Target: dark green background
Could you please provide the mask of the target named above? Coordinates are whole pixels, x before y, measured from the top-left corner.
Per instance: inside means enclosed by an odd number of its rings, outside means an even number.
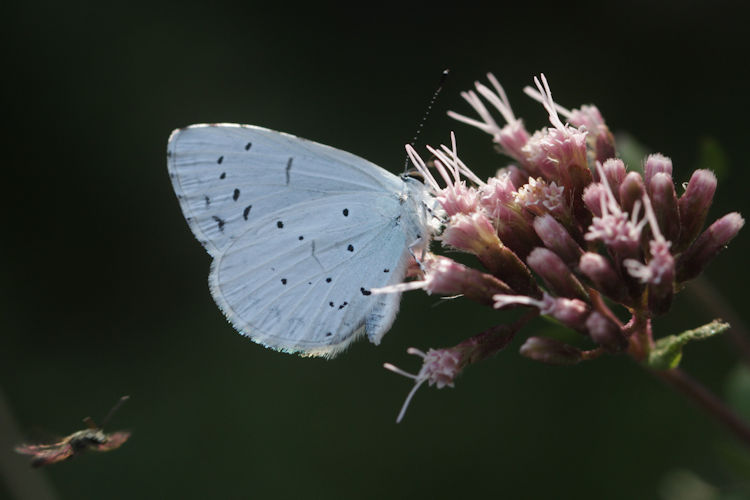
[[[0,242],[0,388],[12,420],[2,420],[0,496],[11,496],[11,488],[46,485],[62,498],[614,498],[675,498],[663,492],[676,473],[686,471],[739,499],[742,464],[750,460],[715,423],[626,358],[607,358],[570,368],[548,367],[518,356],[521,337],[495,358],[466,370],[453,390],[420,389],[402,425],[393,422],[411,383],[381,368],[387,360],[414,372],[420,364],[405,349],[450,346],[504,318],[461,299],[437,306],[437,299],[415,291],[404,297],[401,314],[380,348],[361,341],[334,361],[304,359],[267,350],[234,333],[213,302],[206,286],[209,258],[185,224],[167,177],[165,151],[170,130],[193,123],[226,121],[263,125],[354,152],[398,173],[404,166],[403,144],[412,137],[443,68],[453,71],[421,137],[422,144],[443,142],[456,129],[463,157],[480,176],[490,176],[501,163],[484,134],[446,118],[446,109],[470,113],[458,94],[490,70],[496,73],[531,130],[545,124],[545,113],[520,91],[539,71],[547,74],[556,100],[568,108],[594,101],[614,131],[629,131],[651,150],[672,156],[679,183],[697,166],[708,166],[700,145],[717,140],[726,160],[712,217],[734,210],[748,213],[748,131],[747,18],[728,2],[522,3],[514,8],[401,4],[396,10],[375,2],[335,8],[323,5],[211,2],[130,3],[18,2],[5,8],[2,33],[3,67],[2,228]],[[122,393],[132,396],[109,427],[131,429],[134,437],[119,450],[32,472],[10,448],[40,428],[61,435],[80,428],[82,416],[101,418]],[[737,352],[725,338],[687,347],[684,368],[721,395],[738,364]],[[707,272],[731,306],[745,315],[750,239],[743,233]],[[670,316],[656,322],[657,333],[668,334],[709,321],[716,315],[686,293],[680,296]],[[541,321],[526,329],[524,335],[550,329]]]

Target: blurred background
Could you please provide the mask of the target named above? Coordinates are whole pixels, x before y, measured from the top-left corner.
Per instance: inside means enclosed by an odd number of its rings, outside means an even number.
[[[412,138],[444,67],[453,71],[420,137],[420,145],[444,143],[455,129],[463,159],[483,178],[505,163],[483,133],[445,117],[447,109],[472,114],[458,94],[490,71],[497,75],[530,130],[545,125],[546,113],[520,90],[544,71],[557,102],[569,108],[595,102],[613,131],[630,133],[645,149],[672,157],[678,182],[686,181],[694,167],[713,168],[721,178],[711,220],[731,210],[749,215],[747,18],[736,2],[586,2],[455,8],[361,5],[350,8],[256,2],[41,2],[15,2],[4,9],[2,90],[4,115],[0,261],[0,498],[449,498],[704,499],[749,498],[750,453],[701,411],[625,357],[608,357],[573,367],[550,367],[522,358],[516,351],[527,335],[548,333],[550,325],[537,321],[495,358],[468,368],[452,389],[421,388],[401,425],[394,420],[412,383],[381,368],[386,360],[415,373],[420,363],[405,348],[447,347],[506,318],[463,299],[443,303],[418,291],[405,295],[398,320],[379,348],[361,340],[335,360],[304,359],[267,350],[234,332],[211,299],[207,285],[209,258],[185,224],[167,175],[165,151],[171,129],[201,122],[240,122],[281,130],[356,153],[396,173],[404,168],[404,144]],[[708,268],[707,279],[724,297],[712,302],[691,289],[678,296],[672,312],[655,324],[657,335],[674,334],[721,316],[720,306],[747,320],[748,229]],[[130,429],[134,436],[121,449],[33,471],[11,448],[19,442],[74,432],[87,414],[99,421],[123,393],[132,397],[108,425],[109,430]],[[750,417],[749,375],[728,336],[686,347],[683,368]]]

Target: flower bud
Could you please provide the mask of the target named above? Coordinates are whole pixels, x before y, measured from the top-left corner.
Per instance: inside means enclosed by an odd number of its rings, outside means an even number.
[[[628,342],[622,331],[622,329],[610,319],[598,312],[594,311],[589,316],[585,323],[586,329],[594,342],[600,345],[610,352],[619,352],[627,348]]]
[[[595,253],[587,252],[582,255],[579,262],[580,271],[587,276],[598,290],[617,302],[622,302],[626,301],[628,294],[627,286],[614,270],[607,258]]]
[[[681,251],[686,247],[697,237],[704,225],[717,185],[716,176],[709,170],[701,169],[693,172],[685,192],[679,199],[678,204],[680,216],[681,230],[679,241],[674,250]]]
[[[482,260],[491,260],[491,255],[502,245],[493,226],[487,217],[482,212],[475,212],[469,215],[465,214],[452,215],[443,234],[443,244],[474,254]]]
[[[577,243],[573,239],[563,225],[558,222],[555,218],[548,214],[535,218],[533,225],[536,232],[546,247],[550,249],[563,259],[565,263],[571,266],[575,266],[578,262],[583,251]]]
[[[598,217],[602,217],[602,202],[606,203],[607,191],[605,186],[601,183],[591,183],[584,191],[582,196],[584,203],[594,216]]]
[[[529,140],[530,136],[526,130],[521,120],[517,120],[504,126],[494,140],[501,148],[504,153],[520,162],[525,162],[526,156],[522,150]]]
[[[571,211],[581,226],[585,227],[591,222],[591,216],[585,205],[582,197],[586,187],[593,183],[593,177],[590,169],[585,162],[582,164],[571,164],[569,168],[565,171],[564,182],[566,189],[566,194],[572,198]]]
[[[443,243],[476,255],[482,263],[492,274],[501,279],[516,293],[538,296],[540,292],[528,269],[513,251],[501,243],[491,223],[484,214],[478,212],[471,215],[460,214],[452,217],[448,226],[443,235]]]
[[[498,294],[493,297],[494,302],[493,307],[497,309],[505,308],[509,306],[528,306],[537,308],[541,314],[552,317],[566,326],[576,330],[582,333],[586,333],[584,323],[590,312],[589,306],[584,302],[578,299],[572,299],[561,297],[555,297],[543,291],[541,299],[522,295],[518,295]]]
[[[498,216],[493,221],[498,235],[502,243],[522,259],[526,257],[531,251],[534,248],[542,244],[532,225],[533,217],[528,211],[503,205],[498,208]]]
[[[596,106],[592,105],[584,105],[579,109],[572,110],[569,119],[570,123],[576,127],[585,126],[589,133],[587,140],[589,143],[594,145],[595,161],[603,162],[606,160],[615,156],[615,140],[613,135],[610,131]]]
[[[543,300],[545,301],[545,307],[541,308],[540,312],[545,315],[552,317],[566,326],[582,333],[586,333],[585,325],[585,321],[590,312],[590,308],[583,300],[560,297],[555,298],[549,295],[545,295]]]
[[[671,159],[658,153],[649,155],[646,160],[644,166],[644,179],[646,186],[650,186],[651,180],[656,173],[665,173],[671,180],[673,168]]]
[[[527,263],[536,273],[540,275],[550,290],[556,295],[561,297],[576,298],[587,300],[587,295],[582,285],[558,255],[548,249],[539,247],[533,250],[527,258]]]
[[[500,206],[510,204],[514,204],[516,187],[512,180],[510,173],[497,173],[499,174],[489,180],[486,184],[480,187],[480,206],[492,219],[499,217]]]
[[[659,171],[653,175],[649,184],[650,198],[653,209],[660,229],[665,239],[669,241],[677,241],[680,231],[680,219],[678,208],[677,198],[673,182],[671,176]]]
[[[520,348],[520,353],[524,356],[533,360],[555,365],[573,365],[578,363],[582,358],[582,352],[573,346],[569,345],[548,337],[529,337]]]
[[[625,166],[622,160],[615,158],[611,158],[602,163],[602,170],[604,174],[616,201],[619,203],[619,188],[627,174]]]
[[[677,282],[683,282],[699,275],[710,261],[736,236],[744,224],[744,220],[739,213],[733,212],[722,217],[706,229],[686,251],[679,256],[677,267]]]
[[[442,295],[463,295],[470,299],[485,305],[493,305],[492,297],[497,294],[509,293],[511,289],[504,283],[495,277],[465,266],[446,257],[438,256],[434,256],[425,261],[426,273],[426,282],[424,287],[427,292]]]
[[[598,130],[595,136],[594,146],[595,152],[595,161],[602,162],[616,155],[615,140],[614,136],[606,125]]]
[[[619,191],[620,204],[624,212],[631,213],[635,202],[641,200],[645,192],[644,182],[640,174],[636,172],[629,172],[620,186]]]

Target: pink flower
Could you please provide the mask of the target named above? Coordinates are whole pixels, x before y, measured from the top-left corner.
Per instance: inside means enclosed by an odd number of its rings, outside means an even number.
[[[430,171],[426,164],[411,145],[406,146],[407,154],[418,171],[425,178],[425,183],[445,211],[448,216],[462,213],[469,214],[475,212],[479,209],[479,202],[480,194],[476,188],[467,186],[465,181],[461,179],[462,175],[479,185],[485,184],[459,159],[456,149],[455,135],[451,133],[452,148],[450,149],[445,146],[438,150],[428,146],[427,150],[436,157],[434,164],[447,187],[442,188]]]
[[[448,115],[452,118],[480,129],[493,136],[493,141],[501,147],[504,153],[522,163],[527,160],[523,148],[530,138],[521,120],[516,119],[504,90],[492,73],[488,73],[487,76],[495,92],[479,82],[475,82],[476,89],[503,117],[508,124],[500,128],[475,91],[461,92],[462,96],[474,109],[480,117],[481,122],[449,110]]]
[[[412,398],[421,385],[426,381],[431,386],[435,385],[439,389],[446,387],[454,387],[454,380],[462,368],[460,366],[461,357],[458,353],[450,349],[440,349],[438,350],[430,349],[425,353],[415,348],[411,347],[406,351],[410,354],[419,356],[424,359],[422,366],[417,374],[411,374],[400,369],[389,363],[385,363],[384,367],[389,370],[415,380],[415,385],[409,393],[398,415],[396,422],[400,423],[404,416],[410,402]]]

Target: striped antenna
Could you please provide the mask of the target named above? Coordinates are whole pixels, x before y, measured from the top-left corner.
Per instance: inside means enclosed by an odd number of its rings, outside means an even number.
[[[415,134],[409,144],[414,147],[419,136],[439,94],[441,92],[449,74],[449,69],[445,69],[441,74],[436,90],[433,93],[429,101],[425,112],[419,123]],[[407,172],[408,170],[409,157],[407,153],[405,160],[405,164],[404,171]]]

